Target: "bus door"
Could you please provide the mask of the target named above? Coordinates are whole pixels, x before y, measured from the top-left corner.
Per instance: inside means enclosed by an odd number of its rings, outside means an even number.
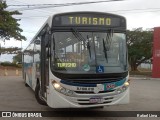
[[[45,34],[41,36],[41,89],[42,95],[45,99],[47,96],[47,87],[49,84],[49,59],[48,57],[49,47],[48,40],[49,42],[48,37],[49,39],[48,34]]]

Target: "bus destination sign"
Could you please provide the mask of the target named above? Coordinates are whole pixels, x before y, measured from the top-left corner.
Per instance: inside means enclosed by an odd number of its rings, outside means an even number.
[[[55,16],[53,21],[53,25],[56,26],[108,26],[112,27],[125,26],[125,19],[123,17],[108,15],[104,15],[88,14],[73,14],[69,15],[63,15]]]

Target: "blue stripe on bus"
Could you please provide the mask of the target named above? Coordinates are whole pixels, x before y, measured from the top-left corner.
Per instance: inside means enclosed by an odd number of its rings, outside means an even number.
[[[67,85],[77,86],[86,87],[96,87],[98,85],[96,84],[85,84],[73,83],[65,81],[66,80],[61,80],[60,82]]]
[[[67,85],[77,86],[86,87],[97,87],[97,84],[84,84],[74,83],[68,82],[65,80],[61,80],[60,82]],[[103,84],[104,86],[104,90],[106,90],[106,86],[109,84],[115,84],[115,88],[116,87],[123,85],[126,80],[126,78],[121,80],[120,81],[108,83]]]

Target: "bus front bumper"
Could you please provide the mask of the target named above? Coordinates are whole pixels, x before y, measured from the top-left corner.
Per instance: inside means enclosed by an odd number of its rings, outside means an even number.
[[[90,94],[77,94],[77,95],[73,97],[64,95],[58,92],[51,86],[50,87],[50,91],[53,91],[51,92],[47,95],[47,103],[49,107],[54,108],[82,108],[97,107],[109,105],[124,104],[130,103],[129,102],[129,87],[123,92],[119,94],[106,93]],[[99,103],[90,103],[90,99],[94,97],[98,97],[96,98],[101,97],[103,100],[103,102]]]

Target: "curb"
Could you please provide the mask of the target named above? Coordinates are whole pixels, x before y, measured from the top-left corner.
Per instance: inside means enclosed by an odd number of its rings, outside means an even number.
[[[134,76],[130,77],[131,81],[132,79],[139,80],[160,80],[160,78],[157,78],[145,77]]]

